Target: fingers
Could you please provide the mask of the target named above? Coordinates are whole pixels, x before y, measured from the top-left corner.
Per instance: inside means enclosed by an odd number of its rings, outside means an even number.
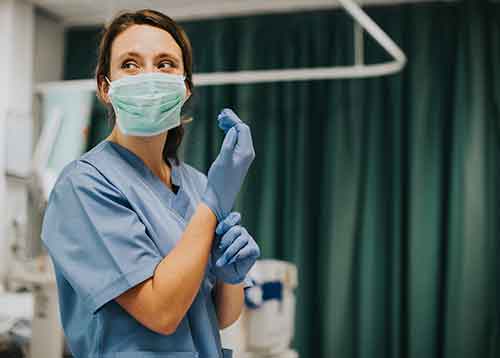
[[[219,259],[216,263],[216,266],[221,267],[227,264],[231,259],[234,256],[244,247],[246,246],[249,240],[249,236],[247,235],[241,235],[241,234],[236,238],[238,239],[234,240],[225,252]]]
[[[244,247],[231,258],[226,264],[229,265],[234,263],[238,260],[251,259],[257,258],[261,255],[260,254],[259,250],[255,246],[248,244]]]
[[[241,236],[246,237],[247,245],[241,249],[234,255],[232,257],[226,264],[233,264],[236,260],[240,260],[252,258],[258,258],[260,255],[260,250],[257,244],[248,232],[243,226],[241,229]]]
[[[220,236],[224,235],[231,228],[236,225],[240,223],[241,219],[241,214],[237,212],[232,212],[223,220],[219,223],[216,229],[216,234]]]
[[[255,157],[255,153],[253,145],[253,142],[250,129],[248,125],[242,123],[235,126],[238,133],[236,146],[238,151],[240,151],[253,159]]]
[[[227,231],[225,235],[223,235],[221,240],[219,244],[218,250],[219,250],[223,252],[232,244],[232,242],[236,240],[238,236],[240,236],[242,232],[242,227],[238,225],[232,227]]]
[[[223,150],[227,153],[235,148],[240,154],[253,160],[255,157],[255,151],[253,146],[253,142],[251,134],[250,127],[243,122],[241,120],[230,108],[226,108],[218,116],[219,127],[225,131],[226,135],[223,145]],[[230,132],[232,131],[236,131],[236,135]]]
[[[230,153],[232,153],[238,139],[238,133],[237,131],[234,127],[230,129],[229,130],[225,136],[221,149],[221,154],[226,155],[230,155]]]
[[[226,133],[228,132],[230,128],[234,127],[235,125],[239,123],[243,123],[239,117],[230,109],[228,108],[224,108],[220,113],[217,118],[219,127],[220,128]]]

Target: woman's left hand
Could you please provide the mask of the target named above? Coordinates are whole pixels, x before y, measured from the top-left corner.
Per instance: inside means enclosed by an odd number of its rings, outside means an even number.
[[[227,283],[236,284],[243,282],[248,272],[254,264],[258,257],[260,257],[260,251],[259,247],[255,241],[245,228],[239,225],[242,216],[237,212],[233,212],[220,222],[216,229],[216,234],[220,240],[215,240],[211,253],[212,261],[212,270],[217,278]]]

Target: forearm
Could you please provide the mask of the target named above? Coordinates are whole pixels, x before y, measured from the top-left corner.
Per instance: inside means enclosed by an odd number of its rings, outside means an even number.
[[[215,291],[215,302],[218,321],[219,328],[223,329],[233,324],[239,317],[243,309],[244,295],[243,283],[234,285],[228,284],[218,280],[217,279]]]
[[[206,205],[200,203],[191,219],[182,237],[178,243],[156,268],[153,280],[153,289],[156,293],[155,296],[159,298],[157,309],[161,312],[168,312],[171,321],[178,323],[185,315],[195,298],[204,276],[217,222],[215,215]]]

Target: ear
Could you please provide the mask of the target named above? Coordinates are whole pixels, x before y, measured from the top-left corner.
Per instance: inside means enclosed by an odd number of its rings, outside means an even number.
[[[192,93],[188,85],[187,80],[185,81],[186,93],[186,102],[187,100],[191,95]]]
[[[101,100],[102,101],[107,104],[110,104],[110,101],[108,93],[109,89],[109,85],[104,76],[101,76],[99,79],[98,83],[99,85],[98,92],[98,96]]]

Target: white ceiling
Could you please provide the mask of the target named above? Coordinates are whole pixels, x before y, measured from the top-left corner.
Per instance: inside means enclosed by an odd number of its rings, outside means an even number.
[[[199,19],[204,18],[235,16],[240,15],[292,11],[323,9],[339,6],[336,0],[27,0],[60,18],[68,26],[80,25],[101,24],[121,10],[127,9],[131,10],[143,8],[152,8],[163,12],[177,20]],[[428,1],[432,0],[358,0],[357,2],[363,5],[393,4]]]

